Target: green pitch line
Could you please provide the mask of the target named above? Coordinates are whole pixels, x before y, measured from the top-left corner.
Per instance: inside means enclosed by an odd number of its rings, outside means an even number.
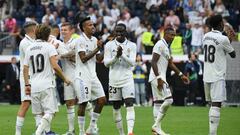
[[[164,130],[172,135],[208,135],[208,107],[171,107],[168,112],[163,122],[162,126]],[[221,117],[218,135],[240,135],[240,108],[223,108],[221,111]],[[1,105],[0,108],[0,135],[14,135],[15,130],[15,126],[16,114],[19,106]],[[151,135],[151,127],[153,123],[152,112],[152,107],[136,107],[136,118],[134,131],[136,135]],[[111,106],[106,106],[103,110],[102,114],[98,122],[98,126],[100,130],[100,135],[118,135],[118,132],[113,121],[112,110]],[[52,130],[62,135],[68,128],[67,124],[66,111],[65,106],[61,106],[60,111],[53,120],[52,126]],[[26,117],[22,135],[30,135],[34,132],[35,128],[35,124],[34,119],[30,111]],[[125,133],[127,132],[125,116],[126,114],[125,108],[122,108],[122,112],[124,120]],[[75,117],[75,127],[78,134],[77,117]],[[87,120],[86,127],[87,129],[89,118],[87,115]]]

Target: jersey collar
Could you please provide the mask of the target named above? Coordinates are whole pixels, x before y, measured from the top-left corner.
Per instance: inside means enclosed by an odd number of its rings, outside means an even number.
[[[84,38],[88,41],[93,41],[93,36],[91,36],[91,39],[88,38],[84,32],[82,34]]]
[[[56,39],[56,36],[52,35],[48,36],[54,39]]]
[[[213,33],[217,33],[221,34],[223,33],[217,30],[212,30]]]
[[[65,44],[68,44],[72,42],[73,40],[72,36]]]
[[[163,42],[165,46],[169,47],[168,43],[166,42],[164,38],[162,38],[162,42]]]
[[[29,41],[34,42],[35,40],[26,34],[25,35],[25,36]]]
[[[122,43],[118,42],[115,38],[114,40],[117,46],[122,45],[126,45],[128,42],[127,38],[124,39],[126,40]]]
[[[40,39],[36,39],[36,42],[45,42],[45,41]]]

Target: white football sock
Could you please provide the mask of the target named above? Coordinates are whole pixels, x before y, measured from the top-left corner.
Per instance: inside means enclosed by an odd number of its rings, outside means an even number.
[[[21,135],[21,130],[24,123],[24,117],[21,117],[17,116],[16,123],[16,128],[15,135]]]
[[[133,133],[133,131],[135,120],[135,114],[134,107],[128,107],[126,108],[127,112],[126,116],[127,124],[128,134],[131,133]]]
[[[53,116],[53,114],[45,114],[42,118],[40,124],[37,129],[35,134],[38,135],[42,135],[42,133],[46,130],[46,126],[47,128],[51,123]]]
[[[85,130],[85,116],[78,116],[78,117],[79,131],[82,132],[86,131]]]
[[[161,105],[160,103],[154,103],[153,110],[154,122],[157,118],[157,116],[159,112]]]
[[[34,118],[35,119],[35,123],[36,129],[40,124],[41,120],[43,116],[40,114],[36,114]]]
[[[123,124],[122,120],[121,111],[120,109],[113,109],[113,115],[117,129],[118,129],[120,135],[124,135],[124,131]]]
[[[45,132],[48,133],[51,129],[51,125],[49,124],[48,124],[45,129]]]
[[[92,103],[88,102],[86,108],[86,110],[89,116],[91,117],[92,115],[93,110],[93,106]]]
[[[165,114],[172,103],[173,103],[173,99],[166,99],[161,106],[156,120],[154,124],[154,125],[158,125],[164,117],[165,115]]]
[[[217,129],[219,124],[220,118],[220,108],[218,107],[210,107],[209,114],[209,128],[210,132],[209,130],[210,133],[208,134],[213,135],[217,135]]]
[[[69,106],[67,109],[67,115],[69,130],[70,132],[74,131],[74,126],[75,112],[75,107],[73,106]]]
[[[97,122],[100,115],[99,113],[93,112],[92,111],[90,123],[89,127],[92,129],[93,129],[97,126]]]

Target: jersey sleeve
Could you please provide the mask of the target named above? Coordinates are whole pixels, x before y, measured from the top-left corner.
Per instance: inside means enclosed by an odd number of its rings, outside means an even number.
[[[76,51],[78,52],[82,52],[80,51],[86,52],[86,44],[85,46],[84,41],[81,40],[81,36],[79,39],[77,39],[76,43],[77,41],[76,47]]]
[[[55,46],[49,45],[48,44],[49,48],[48,46],[49,57],[50,57],[54,56],[58,54],[55,48],[53,47]]]
[[[228,53],[230,53],[234,51],[234,49],[230,43],[229,39],[226,37],[223,41],[222,45],[224,50]]]
[[[95,48],[99,47],[97,45],[98,39],[96,38],[94,38],[95,46]],[[101,52],[100,49],[97,53],[98,54],[102,53]]]
[[[62,42],[61,45],[60,43],[57,49],[58,54],[62,55],[60,54],[66,54],[68,51],[64,45]]]
[[[104,64],[107,68],[108,67],[113,64],[117,61],[117,57],[116,56],[112,57],[111,54],[111,48],[110,47],[111,43],[108,42],[105,46],[104,49]]]
[[[131,46],[130,56],[128,58],[123,52],[122,57],[130,66],[134,66],[135,65],[136,57],[136,44],[132,43]]]
[[[153,53],[159,54],[161,56],[162,55],[163,47],[158,41],[157,43],[153,48]]]

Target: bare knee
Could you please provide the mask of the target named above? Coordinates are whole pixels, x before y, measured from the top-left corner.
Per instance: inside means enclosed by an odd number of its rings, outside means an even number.
[[[221,108],[221,102],[211,102],[211,106],[213,106]]]
[[[126,107],[132,107],[134,102],[134,98],[128,98],[124,99],[124,100]]]
[[[121,108],[121,101],[113,101],[113,108],[116,110]]]
[[[106,97],[102,97],[97,100],[97,104],[103,106],[106,102]]]
[[[84,102],[84,103],[79,104],[78,115],[79,116],[85,116],[85,110],[88,102]]]
[[[66,106],[68,107],[76,105],[75,104],[75,100],[73,99],[69,100],[66,100]]]

